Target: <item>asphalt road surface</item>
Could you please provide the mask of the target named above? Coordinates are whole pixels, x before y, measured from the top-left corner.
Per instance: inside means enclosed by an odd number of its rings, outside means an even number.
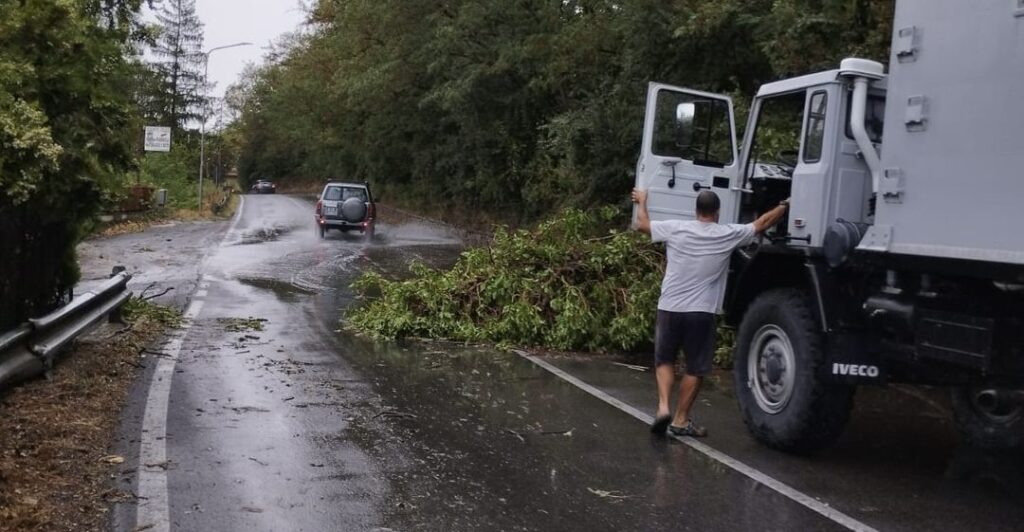
[[[437,266],[453,263],[462,247],[458,237],[441,226],[394,219],[380,226],[373,241],[332,232],[322,241],[314,232],[312,204],[300,197],[247,195],[239,215],[230,223],[171,224],[142,233],[90,241],[80,248],[85,278],[101,278],[119,263],[135,273],[132,288],[154,294],[173,288],[157,300],[185,308],[187,324],[148,353],[146,376],[137,383],[124,417],[119,449],[129,458],[117,481],[140,497],[135,503],[118,505],[112,525],[115,530],[259,531],[392,530],[1009,530],[1024,524],[1024,470],[1020,457],[972,452],[959,446],[939,394],[903,388],[862,390],[851,428],[835,448],[813,457],[797,458],[766,450],[753,442],[742,427],[725,375],[702,398],[699,414],[713,432],[701,447],[650,436],[640,420],[653,405],[653,375],[616,364],[648,362],[603,357],[526,359],[513,353],[440,344],[380,345],[340,331],[343,310],[355,301],[349,285],[362,271],[375,270],[401,276],[413,259]]]

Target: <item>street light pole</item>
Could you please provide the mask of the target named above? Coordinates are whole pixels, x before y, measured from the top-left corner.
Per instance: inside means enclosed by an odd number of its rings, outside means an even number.
[[[199,212],[201,215],[203,200],[203,182],[205,166],[205,141],[206,123],[208,119],[206,102],[204,102],[202,115],[201,132],[201,149],[199,175],[199,181],[198,198]],[[209,58],[213,52],[230,48],[245,46],[249,46],[253,44],[249,42],[242,42],[213,48],[204,53],[204,76],[203,80],[204,86],[204,96],[208,82]]]

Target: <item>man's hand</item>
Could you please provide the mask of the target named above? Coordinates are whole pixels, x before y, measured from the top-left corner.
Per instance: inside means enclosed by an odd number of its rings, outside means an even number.
[[[647,192],[643,190],[634,188],[631,195],[632,200],[637,206],[637,220],[634,229],[641,232],[650,235],[651,231],[649,215],[647,209]]]
[[[763,214],[758,219],[753,222],[755,232],[760,235],[778,223],[783,217],[787,211],[789,206],[789,198],[785,199],[779,205]]]

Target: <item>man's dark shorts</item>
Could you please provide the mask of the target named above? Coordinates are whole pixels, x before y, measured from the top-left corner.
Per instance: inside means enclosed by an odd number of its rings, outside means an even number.
[[[656,366],[667,363],[674,364],[681,347],[685,357],[686,373],[695,376],[705,376],[711,374],[716,340],[715,315],[707,312],[672,312],[658,309],[655,344],[655,354]]]

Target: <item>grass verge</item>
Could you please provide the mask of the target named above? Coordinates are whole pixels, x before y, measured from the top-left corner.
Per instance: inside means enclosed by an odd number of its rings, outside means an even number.
[[[133,299],[124,308],[127,328],[110,330],[108,326],[81,340],[56,368],[49,379],[30,382],[0,397],[0,530],[100,530],[106,528],[110,503],[131,500],[132,495],[118,489],[112,480],[119,476],[123,458],[109,454],[123,405],[132,381],[144,367],[140,352],[155,341],[168,328],[180,324],[180,315],[176,310]]]

